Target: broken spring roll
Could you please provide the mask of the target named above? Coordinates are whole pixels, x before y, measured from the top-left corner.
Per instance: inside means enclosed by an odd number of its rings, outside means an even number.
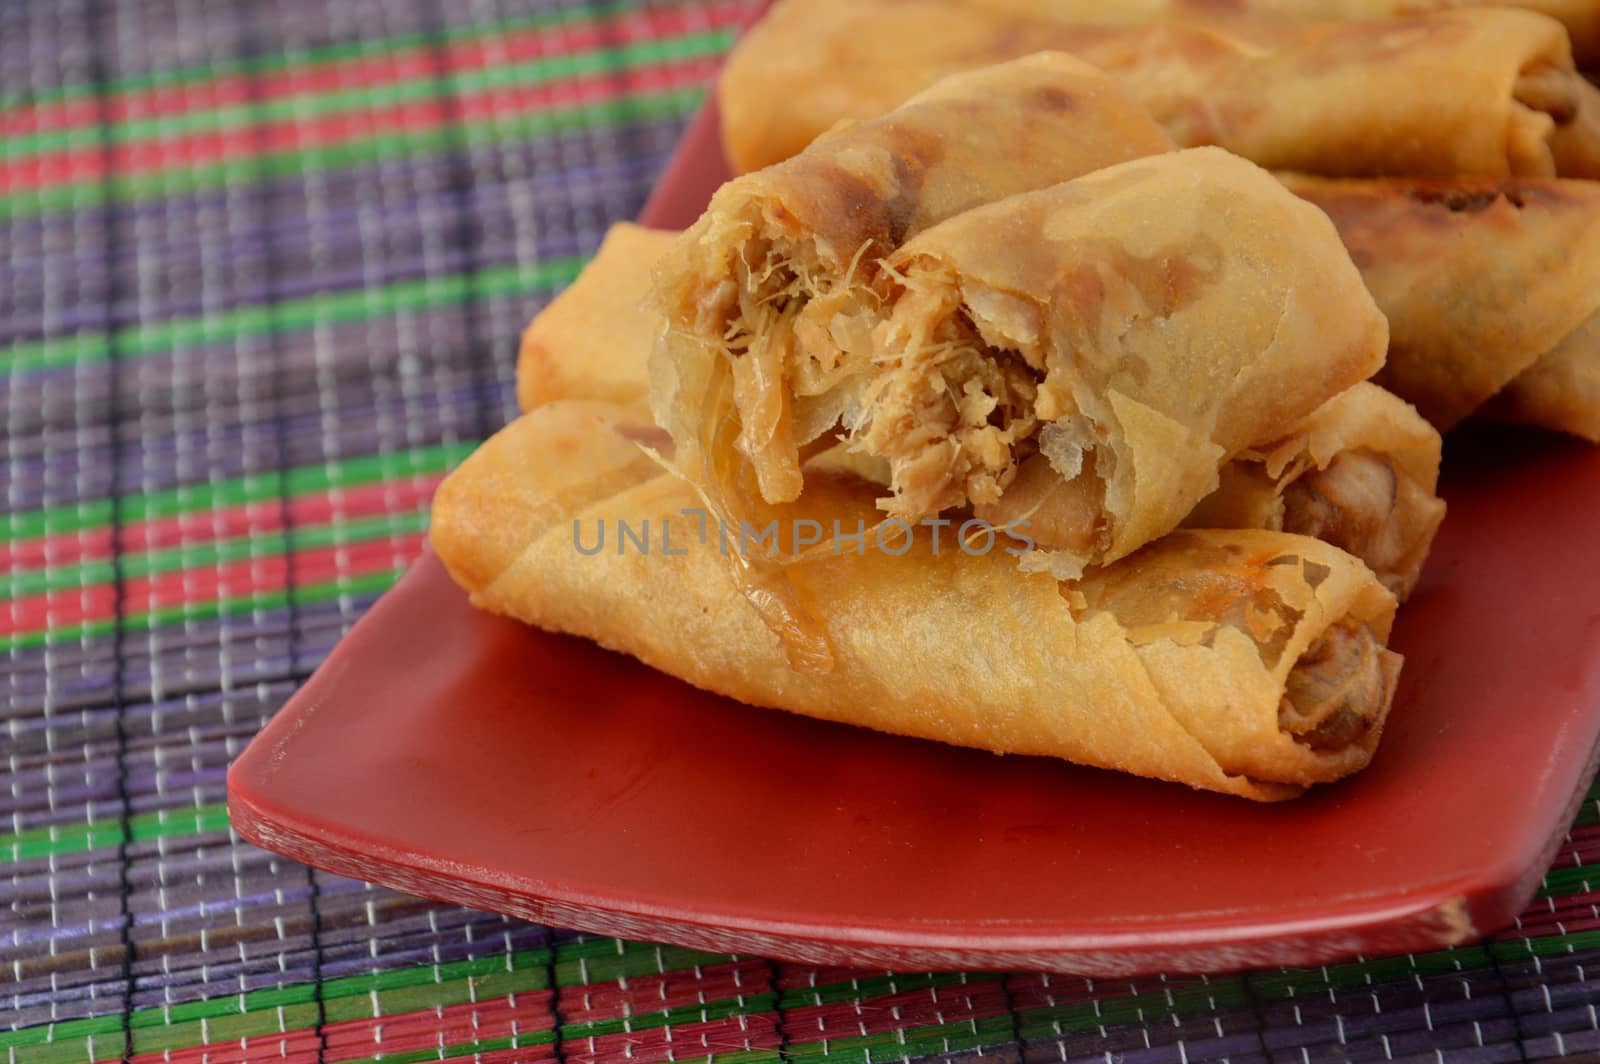
[[[625,222],[612,225],[596,253],[575,281],[536,316],[522,336],[516,372],[518,403],[523,412],[557,399],[574,397],[607,401],[648,411],[648,377],[643,360],[665,326],[660,314],[646,304],[651,291],[653,267],[678,235],[676,231],[660,231]]]
[[[1186,517],[1185,525],[1198,528],[1259,528],[1290,531],[1323,539],[1362,559],[1403,602],[1414,585],[1445,507],[1435,494],[1440,458],[1439,435],[1410,405],[1367,381],[1329,400],[1281,438],[1242,452],[1220,469],[1220,486]],[[626,376],[630,396],[646,389],[648,349],[635,334],[657,331],[636,329],[630,316],[618,315],[619,324],[609,327],[604,305],[597,302],[593,329],[566,333],[541,352],[542,373],[563,386],[559,393],[545,389],[538,405],[561,398],[606,401]],[[804,471],[850,472],[883,487],[890,483],[889,467],[842,444],[809,460]],[[630,293],[626,278],[649,272],[652,260],[611,258],[603,251],[578,282]],[[597,381],[585,368],[601,354],[612,359],[613,375]],[[672,234],[652,234],[655,252],[659,255]]]
[[[754,517],[799,495],[802,459],[833,444],[823,437],[847,412],[839,365],[823,350],[839,343],[859,349],[876,310],[878,263],[911,235],[971,207],[1143,155],[1170,150],[1170,142],[1144,111],[1100,72],[1068,56],[1044,53],[944,80],[891,114],[833,131],[801,155],[779,166],[730,182],[715,194],[708,209],[660,265],[657,289],[668,330],[651,361],[651,401],[657,420],[674,438],[676,468],[699,488],[718,516]],[[749,565],[748,588],[776,629],[787,631],[797,658],[826,669],[828,655],[779,580],[769,581]],[[802,348],[819,352],[818,358],[799,358]]]
[[[1025,560],[1064,576],[1120,558],[1176,527],[1196,504],[1218,486],[1218,467],[1240,451],[1268,440],[1378,369],[1383,360],[1388,328],[1325,215],[1289,194],[1267,172],[1218,148],[1201,148],[1140,160],[964,213],[910,241],[887,260],[895,285],[869,352],[837,355],[855,419],[846,424],[853,449],[889,463],[892,493],[880,503],[892,517],[911,522],[964,505],[997,526],[1024,521],[1043,552]]]
[[[1040,49],[1068,51],[1107,71],[1144,104],[1180,146],[1218,144],[1268,167],[1349,176],[1385,174],[1600,177],[1600,128],[1593,119],[1596,91],[1575,72],[1563,25],[1530,11],[1470,8],[1377,22],[1250,20],[1089,27],[1052,14],[1044,3],[1038,16],[991,8],[970,0],[781,0],[735,48],[719,86],[725,144],[734,166],[749,170],[789,157],[839,120],[880,114],[940,77]]]
[[[669,329],[657,372],[657,419],[672,431],[686,475],[717,490],[699,439],[725,422],[709,400],[719,384],[738,398],[738,447],[751,457],[768,502],[789,501],[799,493],[800,449],[839,419],[837,369],[825,359],[795,359],[795,348],[847,342],[870,323],[878,261],[916,232],[974,206],[1080,175],[1116,162],[1171,149],[1170,143],[1144,112],[1098,72],[1067,56],[1043,54],[947,80],[887,116],[836,132],[782,166],[728,183],[716,193],[706,212],[659,266],[659,294]]]
[[[794,672],[780,647],[685,510],[699,504],[691,488],[641,457],[634,441],[651,431],[614,406],[568,402],[543,406],[495,436],[445,481],[435,499],[431,536],[439,555],[478,606],[548,629],[587,637],[698,686],[751,704],[992,751],[1051,756],[1261,800],[1282,799],[1361,769],[1373,756],[1391,700],[1400,659],[1384,647],[1396,604],[1359,561],[1315,539],[1270,532],[1182,532],[1073,586],[1043,575],[1023,576],[1000,550],[968,555],[947,540],[939,553],[926,538],[880,551],[869,533],[863,546],[796,570],[796,589],[820,612],[837,652],[837,666],[827,675]],[[817,483],[807,516],[869,515],[872,495],[847,480]],[[649,552],[614,539],[622,522],[638,532],[648,521]],[[613,537],[594,547],[603,527]]]
[[[1362,560],[1402,602],[1410,596],[1447,507],[1436,493],[1441,454],[1440,434],[1407,403],[1371,382],[1363,382],[1324,404],[1280,439],[1246,450],[1221,470],[1219,487],[1190,513],[1183,523],[1191,528],[1261,528],[1307,535],[1330,543]]]
[[[972,0],[976,5],[1012,13],[1094,25],[1129,25],[1166,20],[1233,18],[1303,20],[1376,20],[1469,6],[1490,6],[1527,9],[1560,21],[1567,29],[1578,65],[1585,68],[1600,66],[1600,0],[1234,0],[1222,5],[1213,0],[1118,0],[1113,4],[1100,0]]]
[[[1600,217],[1600,183],[1567,181],[1414,180],[1336,181],[1283,174],[1288,188],[1328,212],[1391,326],[1388,362],[1377,378],[1444,431],[1504,393],[1492,412],[1600,441]]]

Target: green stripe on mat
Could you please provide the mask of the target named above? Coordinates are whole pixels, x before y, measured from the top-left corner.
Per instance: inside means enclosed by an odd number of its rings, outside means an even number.
[[[238,598],[188,604],[128,616],[120,623],[123,630],[140,630],[186,622],[199,622],[285,608],[290,600],[287,590],[254,592]],[[365,573],[296,588],[293,597],[299,606],[335,601],[345,596],[373,594],[388,590],[403,571],[397,568]],[[67,627],[19,633],[0,638],[0,652],[76,641],[114,631],[118,624],[113,619]]]
[[[1586,795],[1570,828],[1574,829],[1588,827],[1600,822],[1600,777],[1596,777]]]
[[[264,74],[350,60],[375,58],[410,48],[424,49],[476,40],[489,40],[510,33],[593,22],[593,16],[585,11],[567,9],[452,28],[441,33],[413,32],[278,52],[270,55],[245,58],[223,58],[207,64],[111,79],[101,86],[90,83],[0,95],[0,110],[13,110],[26,106],[55,103],[64,100],[92,98],[101,92],[114,96],[146,90],[209,83],[233,76]],[[640,0],[617,0],[608,7],[611,14],[621,15],[656,6]],[[684,6],[680,0],[671,6]]]
[[[1404,976],[1482,967],[1488,963],[1487,951],[1479,948],[1291,971],[1209,980],[1136,995],[1111,996],[1024,1011],[1020,1017],[1023,1038],[1046,1040],[1067,1033],[1206,1010],[1247,1006],[1253,996],[1270,1000]],[[327,1023],[371,1020],[547,989],[548,951],[536,951],[331,980],[323,984],[320,995]],[[317,987],[307,983],[235,997],[136,1011],[130,1019],[137,1053],[158,1052],[310,1028],[316,1021]],[[775,1000],[771,992],[699,1003],[621,1019],[562,1025],[563,1041],[741,1014],[755,1016],[812,1007],[820,1003],[872,999],[968,982],[960,972],[859,979],[786,991]],[[790,1062],[858,1061],[865,1064],[964,1050],[1013,1040],[1012,1018],[1003,1014],[864,1035],[790,1041]],[[730,962],[731,957],[608,939],[595,939],[557,947],[556,985],[565,989]],[[84,1064],[91,1036],[98,1054],[120,1045],[121,1017],[116,1015],[0,1034],[0,1049],[41,1048],[27,1058],[62,1064]],[[1566,951],[1569,935],[1493,946],[1495,956],[1511,960],[1525,954],[1547,956]],[[771,1050],[742,1050],[706,1058],[726,1064],[773,1064],[780,1056]],[[445,1057],[463,1056],[489,1045],[511,1048],[507,1039],[444,1046]],[[437,1059],[442,1050],[430,1047],[422,1057],[409,1051],[382,1055],[382,1061]],[[550,1042],[554,1032],[542,1031],[521,1035],[523,1046]]]
[[[83,335],[65,341],[49,340],[15,345],[0,353],[0,372],[19,373],[109,359],[114,340],[118,359],[148,357],[176,349],[263,335],[274,331],[297,330],[369,320],[376,317],[439,308],[477,299],[549,289],[572,282],[587,260],[581,256],[567,256],[526,266],[519,264],[491,267],[475,273],[396,282],[385,286],[311,295],[268,305],[249,306],[193,318],[183,318],[106,333]]]
[[[266,1033],[278,1033],[278,1012],[306,1009],[306,1026],[315,1020],[315,1007],[320,995],[327,1023],[377,1018],[549,989],[549,951],[532,951],[332,979],[319,984],[303,983],[220,998],[134,1011],[128,1025],[136,1031],[169,1029],[192,1024],[195,1035],[203,1022],[213,1042]],[[557,985],[581,986],[729,962],[726,956],[679,948],[598,939],[557,947]],[[0,1050],[101,1034],[121,1028],[120,1014],[0,1033]],[[698,1016],[711,1009],[711,1019],[740,1012],[736,997],[633,1016],[636,1028],[670,1024],[672,1016]],[[610,1020],[565,1025],[564,1038],[609,1033]],[[142,1034],[134,1047],[141,1052],[201,1044],[192,1040],[150,1046]],[[772,994],[758,997],[770,1008]],[[746,995],[745,1002],[759,1000],[757,995]],[[271,1027],[261,1026],[264,1014]]]
[[[281,491],[292,497],[372,484],[399,477],[442,473],[461,461],[477,447],[476,442],[449,442],[405,451],[340,459],[290,469],[283,473],[252,474],[123,497],[121,515],[125,523],[139,522],[278,499]],[[110,525],[113,508],[108,500],[97,500],[74,505],[7,515],[0,525],[0,543],[68,533]]]
[[[280,556],[287,552],[371,541],[399,534],[413,534],[427,529],[427,511],[388,513],[352,520],[294,527],[288,535],[281,531],[264,531],[222,540],[205,541],[146,552],[127,552],[122,555],[120,576],[126,580],[234,562]],[[118,575],[116,566],[108,559],[73,565],[14,571],[0,582],[12,598],[111,583]]]
[[[417,977],[407,984],[381,989],[368,986],[374,977],[330,981],[322,985],[322,1020],[328,1024],[378,1020],[506,997],[510,994],[548,989],[544,951],[516,955],[525,960],[512,972],[487,970],[504,963],[502,958],[406,970],[403,974]],[[313,985],[297,984],[290,993],[270,992],[136,1011],[130,1018],[136,1054],[156,1053],[312,1028],[318,1017]],[[678,1006],[613,1020],[564,1024],[560,1030],[564,1042],[772,1012],[778,1000],[770,991]],[[602,939],[558,948],[558,956],[580,949],[626,961],[622,974],[598,978],[591,970],[589,982],[558,980],[559,987],[576,987],[730,962],[730,957]],[[0,1049],[54,1044],[64,1049],[74,1040],[120,1032],[120,1017],[103,1017],[0,1035]],[[993,1029],[990,1033],[1010,1031],[1008,1018],[966,1021],[919,1029],[928,1043],[969,1039],[985,1025]],[[702,1058],[733,1064],[765,1064],[778,1058],[776,1051],[740,1050]],[[891,1034],[828,1040],[828,1045],[886,1049],[903,1043]],[[554,1031],[524,1033],[523,1046],[553,1042]],[[894,986],[901,992],[928,983],[927,977],[906,977]],[[858,991],[853,983],[823,989],[848,996]],[[69,1057],[58,1049],[59,1059],[87,1060],[82,1051]],[[806,1004],[809,991],[796,996],[796,1004]],[[463,1056],[474,1043],[453,1047]],[[960,982],[960,976],[944,976],[940,982]],[[384,1054],[384,1061],[410,1058]],[[478,971],[462,972],[464,965],[475,965]],[[430,1058],[438,1056],[438,1048],[429,1048]],[[576,960],[557,966],[576,968]],[[862,1059],[883,1059],[877,1053]]]
[[[96,821],[34,829],[0,837],[0,860],[21,861],[115,847],[125,842],[188,836],[227,829],[229,824],[225,805],[215,804],[136,815],[129,818],[126,836],[120,821]]]
[[[443,152],[460,147],[545,136],[602,125],[614,125],[688,114],[704,96],[704,87],[697,87],[626,96],[586,105],[545,111],[527,111],[430,129],[384,134],[320,147],[286,150],[174,170],[112,175],[109,181],[66,183],[0,194],[0,219],[42,211],[81,209],[102,202],[108,193],[113,200],[183,195],[226,184],[248,184],[275,177],[302,175],[311,171],[353,167],[410,152]]]
[[[1594,889],[1593,883],[1600,882],[1600,865],[1586,864],[1551,869],[1547,874],[1540,889],[1534,897],[1541,899],[1579,893],[1593,893]]]
[[[303,121],[374,107],[388,107],[421,100],[440,99],[451,93],[478,94],[502,89],[534,86],[557,80],[599,74],[623,73],[634,67],[720,55],[733,45],[731,30],[710,30],[655,40],[526,61],[485,70],[443,74],[374,87],[340,89],[249,104],[230,105],[172,115],[120,121],[107,129],[112,144],[171,138],[193,133],[236,130],[266,123]],[[0,142],[0,161],[9,161],[48,151],[99,146],[98,133],[92,129],[79,128],[18,135]]]

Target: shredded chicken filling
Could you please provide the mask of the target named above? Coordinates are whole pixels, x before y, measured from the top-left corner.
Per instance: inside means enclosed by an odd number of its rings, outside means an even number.
[[[1279,709],[1279,727],[1303,745],[1316,750],[1334,750],[1361,742],[1381,720],[1392,693],[1393,679],[1397,672],[1394,655],[1380,644],[1365,625],[1347,620],[1333,626],[1306,650],[1289,674]]]
[[[876,334],[879,359],[863,399],[864,413],[850,440],[856,450],[888,461],[893,495],[880,502],[892,516],[913,521],[948,508],[996,505],[1016,477],[1020,466],[1039,451],[1037,435],[1042,425],[1034,410],[1043,373],[1029,366],[1019,354],[989,347],[959,307],[959,296],[953,285],[911,284]]]
[[[874,290],[849,274],[841,282],[830,278],[811,242],[754,238],[744,244],[732,282],[708,294],[705,318],[718,335],[733,375],[733,401],[739,416],[738,449],[750,462],[762,497],[769,503],[792,502],[802,490],[802,447],[843,427],[852,453],[888,463],[892,496],[881,501],[890,515],[913,521],[949,508],[997,503],[1024,461],[1039,453],[1035,404],[1041,374],[1016,354],[988,348],[959,309],[949,287],[915,287],[900,300],[889,322],[881,322]]]

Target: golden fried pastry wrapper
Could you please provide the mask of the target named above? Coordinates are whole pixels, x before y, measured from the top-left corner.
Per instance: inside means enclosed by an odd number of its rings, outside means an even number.
[[[860,553],[845,541],[839,555],[791,568],[797,593],[821,615],[836,661],[827,674],[797,672],[716,553],[716,533],[700,539],[694,491],[641,455],[635,441],[653,431],[616,406],[561,401],[533,411],[493,438],[446,480],[435,499],[431,537],[443,561],[478,606],[549,629],[584,636],[706,689],[753,704],[992,751],[1047,755],[1261,800],[1282,799],[1363,768],[1373,755],[1390,704],[1400,659],[1384,649],[1395,601],[1360,562],[1320,541],[1274,532],[1179,532],[1073,585],[1025,574],[999,549],[969,557],[947,540],[937,555],[925,536],[880,551],[869,532]],[[872,494],[843,479],[814,484],[799,512],[852,527],[870,520]],[[651,542],[650,552],[616,546],[623,521]],[[600,527],[611,536],[592,554]]]
[[[1043,2],[1035,14],[986,5],[978,0],[781,0],[732,53],[719,89],[725,145],[733,165],[746,171],[790,157],[838,120],[879,115],[942,76],[1042,49],[1070,52],[1109,72],[1144,104],[1180,146],[1218,144],[1268,167],[1344,176],[1387,174],[1600,177],[1600,129],[1593,111],[1600,96],[1575,70],[1563,25],[1529,11],[1474,7],[1382,21],[1303,22],[1273,19],[1234,19],[1113,26],[1084,25]]]
[[[1408,180],[1342,181],[1281,174],[1290,189],[1328,212],[1391,326],[1389,360],[1377,380],[1412,404],[1443,431],[1503,394],[1486,413],[1537,424],[1600,441],[1600,231],[1600,184],[1574,181]]]
[[[610,227],[596,254],[573,283],[542,310],[523,333],[516,370],[517,397],[523,412],[557,399],[575,397],[607,401],[648,411],[648,379],[643,360],[665,326],[659,313],[647,303],[652,287],[652,269],[678,234],[621,222]]]
[[[1226,4],[1211,0],[980,0],[972,0],[978,6],[1020,15],[1099,25],[1133,25],[1167,20],[1268,19],[1299,20],[1374,20],[1475,6],[1519,8],[1549,16],[1561,22],[1567,28],[1578,65],[1585,68],[1600,66],[1600,0],[1230,0]]]
[[[1561,21],[1568,30],[1576,60],[1579,66],[1591,72],[1600,68],[1600,0],[1482,0],[1502,6],[1525,7]]]
[[[840,416],[835,366],[807,363],[808,379],[794,383],[811,415],[793,410],[785,388],[790,347],[851,341],[843,334],[874,308],[877,263],[914,233],[975,206],[1066,180],[1117,162],[1171,149],[1171,144],[1146,114],[1101,73],[1066,55],[1041,54],[944,81],[883,118],[841,128],[786,164],[727,183],[658,269],[659,297],[670,328],[654,373],[653,403],[659,422],[672,432],[688,476],[706,485],[712,480],[695,443],[724,414],[708,401],[720,385],[739,406],[738,445],[751,456],[768,502],[788,501],[798,493],[799,449]],[[825,303],[808,316],[798,313],[811,302]]]
[[[1578,436],[1600,444],[1600,311],[1597,311],[1556,346],[1519,375],[1481,410],[1484,416],[1498,420],[1534,425]]]
[[[1142,159],[964,213],[910,241],[888,260],[900,285],[878,338],[877,378],[852,440],[859,448],[889,461],[894,475],[890,514],[910,521],[968,503],[995,525],[1026,519],[1058,577],[1122,557],[1176,527],[1218,484],[1218,467],[1243,449],[1271,440],[1332,397],[1371,375],[1383,362],[1387,327],[1328,220],[1256,166],[1215,147]]]
[[[1365,381],[1323,404],[1280,439],[1248,449],[1221,470],[1220,486],[1184,519],[1186,528],[1258,528],[1293,532],[1325,540],[1361,559],[1402,602],[1414,587],[1445,512],[1445,504],[1436,494],[1441,454],[1440,434],[1409,404],[1374,384]]]
[[[1045,53],[944,80],[885,116],[834,130],[805,152],[779,166],[729,182],[658,267],[658,298],[669,327],[651,362],[651,402],[657,420],[675,440],[675,463],[719,516],[754,519],[800,495],[804,457],[831,444],[830,430],[859,406],[862,361],[878,302],[879,262],[911,235],[974,206],[1051,184],[1130,158],[1170,150],[1170,142],[1144,111],[1102,73],[1069,56]],[[827,661],[779,579],[757,600],[775,628],[788,631],[798,657]]]
[[[1245,450],[1220,469],[1220,486],[1185,519],[1187,527],[1285,529],[1329,540],[1365,561],[1402,601],[1414,585],[1445,506],[1435,493],[1440,455],[1439,435],[1411,406],[1373,384],[1363,382],[1328,401],[1280,439]],[[619,393],[637,397],[647,389],[647,346],[641,337],[655,335],[662,323],[640,328],[635,314],[609,315],[604,294],[612,291],[621,302],[640,289],[674,234],[641,230],[622,222],[631,234],[608,237],[599,254],[573,286],[592,291],[592,314],[582,330],[558,329],[537,318],[527,335],[541,334],[539,371],[547,384],[524,410],[560,398],[608,401]],[[848,472],[886,487],[891,479],[887,464],[839,445],[807,461],[806,471]],[[608,372],[597,377],[589,367],[603,361]],[[637,254],[612,254],[624,246]],[[640,413],[641,402],[623,404]]]

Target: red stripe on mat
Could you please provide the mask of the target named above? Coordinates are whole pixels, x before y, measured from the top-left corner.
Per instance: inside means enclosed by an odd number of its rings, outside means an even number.
[[[121,536],[124,555],[280,530],[283,526],[279,501],[272,499],[214,510],[208,509],[125,525]],[[299,528],[375,516],[416,512],[428,502],[443,475],[429,476],[365,485],[290,499],[289,507],[291,524]],[[109,526],[0,544],[0,572],[51,565],[62,566],[110,558],[112,550],[112,532]]]
[[[287,590],[291,566],[284,554],[128,580],[123,589],[123,614],[133,615],[190,605],[201,606],[220,599],[245,599],[255,594]],[[0,637],[112,620],[116,614],[116,588],[107,583],[83,589],[69,589],[13,599],[0,614]],[[298,551],[293,556],[293,577],[298,586],[375,573],[408,564],[420,554],[425,536],[419,533],[409,533],[368,542]]]
[[[247,1064],[267,1060],[298,1062],[316,1061],[324,1044],[326,1062],[364,1059],[378,1055],[457,1046],[549,1031],[553,1022],[548,991],[530,991],[495,999],[399,1014],[325,1024],[321,1046],[314,1030],[306,1029],[148,1053],[136,1053],[130,1058],[136,1064]],[[546,1044],[482,1054],[478,1060],[533,1061],[554,1058],[553,1046]]]
[[[314,1064],[319,1058],[319,1042],[314,1030],[304,1029],[179,1049],[133,1055],[129,1057],[98,1058],[93,1064],[118,1064],[125,1059],[144,1064],[246,1064],[270,1060],[282,1064]]]
[[[782,1041],[772,1014],[756,1014],[699,1022],[680,1022],[639,1031],[623,1032],[591,1038],[569,1038],[563,1042],[563,1059],[574,1064],[625,1064],[630,1061],[692,1058],[757,1049],[778,1049]]]
[[[325,147],[358,138],[440,128],[453,121],[515,115],[531,111],[603,102],[633,95],[702,85],[719,67],[720,59],[708,57],[672,64],[644,66],[605,75],[555,81],[541,85],[495,91],[466,98],[453,105],[435,99],[312,118],[117,145],[107,154],[96,148],[57,152],[0,163],[0,191],[12,192],[59,184],[100,180],[108,168],[119,176],[179,169],[270,153]]]
[[[434,78],[440,72],[465,73],[541,58],[554,58],[715,29],[738,28],[748,16],[748,5],[726,4],[706,9],[674,9],[635,13],[582,23],[513,31],[483,40],[458,41],[445,47],[442,65],[429,46],[413,46],[388,52],[263,74],[255,81],[244,75],[224,75],[203,82],[136,90],[112,96],[104,106],[110,123],[167,116],[265,101]],[[12,136],[94,125],[99,117],[97,103],[92,97],[0,110],[0,136]]]
[[[325,1029],[328,1061],[355,1060],[376,1055],[452,1047],[549,1031],[553,1023],[549,991],[528,991],[501,998],[369,1019],[330,1024]],[[521,1059],[541,1059],[554,1056],[553,1047],[546,1045],[521,1048]]]

